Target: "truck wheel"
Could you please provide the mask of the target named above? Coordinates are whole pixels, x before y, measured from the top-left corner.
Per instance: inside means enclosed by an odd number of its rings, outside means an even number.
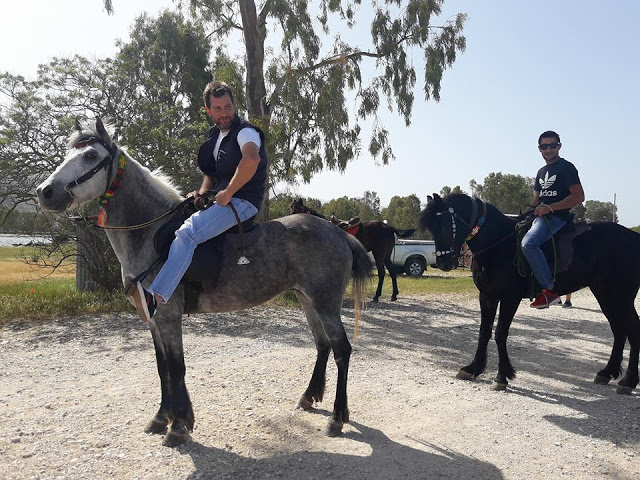
[[[414,278],[421,277],[426,269],[426,265],[423,259],[417,257],[413,257],[408,259],[405,263],[404,270],[407,275]]]

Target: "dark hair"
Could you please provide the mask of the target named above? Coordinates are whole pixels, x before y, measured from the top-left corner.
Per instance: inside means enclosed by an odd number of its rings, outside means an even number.
[[[219,81],[212,81],[206,85],[203,93],[203,97],[205,104],[209,109],[210,105],[210,95],[216,98],[220,98],[227,94],[228,94],[232,102],[235,104],[233,94],[229,86],[225,82]]]
[[[545,131],[539,136],[538,143],[539,145],[543,138],[551,138],[555,139],[556,142],[561,143],[559,135],[556,132],[552,131]]]

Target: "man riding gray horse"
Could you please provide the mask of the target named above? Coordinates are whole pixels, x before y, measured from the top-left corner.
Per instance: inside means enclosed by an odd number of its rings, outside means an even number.
[[[191,263],[194,252],[198,245],[217,236],[241,222],[255,216],[260,208],[265,190],[267,164],[265,137],[261,130],[236,114],[233,94],[226,82],[214,81],[206,85],[203,94],[206,112],[215,125],[206,134],[206,139],[199,149],[198,164],[205,176],[200,189],[187,195],[197,198],[215,189],[215,202],[210,207],[197,212],[187,219],[177,232],[170,248],[168,258],[147,291],[138,281],[130,296],[141,319],[148,322],[154,314],[158,304],[166,303],[174,292]]]

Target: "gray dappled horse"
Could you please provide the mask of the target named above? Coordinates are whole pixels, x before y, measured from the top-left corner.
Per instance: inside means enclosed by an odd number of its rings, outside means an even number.
[[[238,255],[224,255],[216,285],[208,288],[206,282],[197,302],[197,312],[227,312],[260,305],[288,290],[294,291],[305,313],[316,344],[317,356],[311,379],[297,406],[306,410],[323,398],[327,360],[332,349],[338,370],[336,396],[327,434],[338,435],[349,418],[347,399],[347,379],[351,347],[341,320],[341,308],[345,290],[352,277],[357,327],[362,301],[362,290],[370,277],[370,260],[358,241],[330,223],[309,215],[285,217],[258,225],[251,233],[252,243],[246,246],[245,254],[250,260],[249,265],[237,265]],[[94,125],[82,127],[78,123],[68,140],[68,152],[62,164],[36,190],[43,210],[62,212],[102,196],[113,186],[119,162],[126,161],[120,184],[106,207],[106,227],[140,225],[157,218],[184,200],[166,178],[152,173],[117,147],[101,121],[97,119]],[[160,408],[147,427],[147,432],[160,434],[168,431],[163,444],[173,446],[185,442],[193,428],[194,415],[184,379],[185,373],[181,319],[186,305],[181,285],[167,304],[160,305],[149,325],[155,349],[162,394]],[[153,246],[154,235],[164,221],[159,221],[138,230],[106,229],[107,236],[121,264],[123,278],[134,277],[149,267],[158,257]]]

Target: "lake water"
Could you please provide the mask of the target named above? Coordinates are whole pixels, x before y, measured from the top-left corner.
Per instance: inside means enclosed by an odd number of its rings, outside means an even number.
[[[25,235],[9,234],[0,234],[0,247],[14,246],[19,245],[26,245],[31,242],[36,243],[50,243],[50,239],[48,237],[40,236]]]

